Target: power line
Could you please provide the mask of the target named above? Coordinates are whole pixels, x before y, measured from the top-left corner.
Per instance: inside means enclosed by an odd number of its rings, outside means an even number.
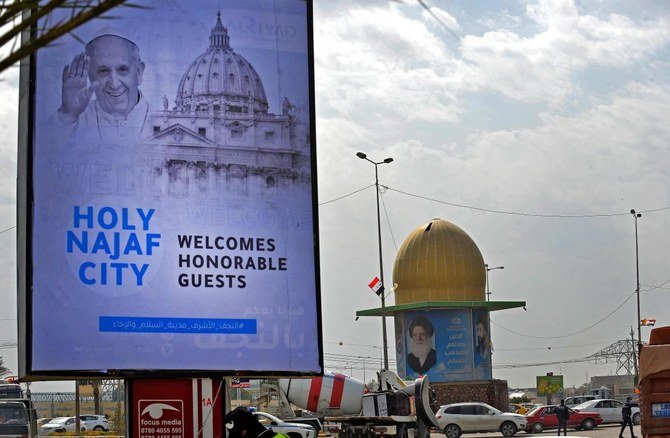
[[[404,195],[455,207],[490,213],[528,217],[551,218],[590,218],[611,217],[628,216],[630,212],[622,213],[610,213],[588,214],[574,214],[570,215],[554,214],[548,214],[530,213],[491,209],[463,204],[455,203],[407,192],[389,187],[387,189]],[[670,206],[660,208],[640,211],[640,213],[649,213],[667,210],[669,210]]]
[[[8,228],[1,231],[0,230],[0,234],[2,234],[15,228],[16,228],[16,225],[12,226]]]
[[[508,349],[500,348],[495,348],[495,352],[506,351],[523,351],[544,350],[565,349],[581,347],[588,346],[601,345],[606,343],[609,345],[616,341],[602,341],[593,343],[572,345],[558,346],[532,347],[526,348],[512,348]]]
[[[321,206],[340,200],[365,190],[369,188],[374,186],[376,184],[372,184],[367,186],[349,193],[339,197],[318,204]]]
[[[395,237],[394,236],[390,221],[386,207],[383,196],[380,196],[382,203],[386,219],[389,229],[394,245],[397,254],[398,250],[398,249]]]
[[[670,289],[669,287],[664,287],[664,285],[670,282],[670,279],[669,279],[663,282],[658,285],[652,286],[653,285],[644,284],[640,283],[640,285],[650,288],[642,291],[649,291],[657,289]]]
[[[566,334],[562,335],[545,337],[541,336],[529,335],[512,330],[500,325],[496,323],[491,319],[489,319],[491,323],[507,331],[520,336],[525,337],[537,339],[556,339],[569,337],[578,334],[582,333],[599,324],[603,321],[608,318],[621,308],[624,304],[630,300],[635,294],[635,292],[633,292],[617,307],[605,316],[593,324],[581,330]]]
[[[351,346],[366,347],[370,347],[378,349],[382,348],[383,347],[377,345],[371,344],[362,344],[349,342],[341,341],[324,341],[324,343],[329,344],[337,344],[341,346]]]
[[[498,369],[521,368],[544,366],[563,364],[575,363],[588,362],[595,360],[592,356],[585,357],[572,359],[561,360],[548,362],[532,363],[502,363],[492,364],[492,367]]]

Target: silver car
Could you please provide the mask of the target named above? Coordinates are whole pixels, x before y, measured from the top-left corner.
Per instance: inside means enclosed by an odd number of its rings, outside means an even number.
[[[54,433],[74,432],[76,429],[75,417],[58,417],[54,418],[47,423],[41,426],[39,433],[41,435],[50,435]],[[86,431],[85,423],[80,420],[80,431]]]
[[[458,403],[441,406],[436,415],[439,424],[447,438],[458,438],[462,433],[479,432],[489,432],[500,431],[504,437],[509,437],[513,436],[520,430],[524,430],[526,426],[526,418],[522,415],[508,413],[504,413],[486,403],[472,402],[470,403]]]
[[[591,411],[598,412],[602,418],[604,423],[622,423],[622,409],[624,405],[622,402],[614,399],[595,399],[583,403],[573,407],[573,409],[578,410]],[[638,425],[641,419],[640,410],[638,406],[633,406],[631,409],[631,415],[633,424]]]

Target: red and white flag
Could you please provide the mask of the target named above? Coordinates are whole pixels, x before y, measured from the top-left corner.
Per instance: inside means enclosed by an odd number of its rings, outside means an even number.
[[[374,277],[374,278],[368,285],[370,289],[372,289],[379,297],[384,291],[384,287],[381,281],[378,277]]]

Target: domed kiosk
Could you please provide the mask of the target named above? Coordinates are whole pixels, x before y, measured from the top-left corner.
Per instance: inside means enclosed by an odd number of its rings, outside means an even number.
[[[431,383],[437,387],[440,403],[481,400],[506,409],[506,382],[493,380],[491,363],[492,345],[490,334],[489,312],[498,310],[525,307],[524,301],[485,301],[486,267],[481,252],[472,238],[458,226],[441,219],[434,219],[419,226],[405,239],[396,256],[393,272],[393,281],[395,285],[395,305],[386,307],[383,311],[385,315],[394,317],[395,327],[396,362],[398,373],[402,378],[414,378],[427,374]],[[358,311],[356,316],[382,316],[382,308]],[[454,385],[459,386],[458,391],[447,390]]]
[[[468,234],[456,225],[440,219],[434,219],[420,226],[405,239],[395,259],[393,278],[398,285],[395,291],[395,301],[397,305],[429,301],[484,301],[485,275],[484,260],[476,244]]]

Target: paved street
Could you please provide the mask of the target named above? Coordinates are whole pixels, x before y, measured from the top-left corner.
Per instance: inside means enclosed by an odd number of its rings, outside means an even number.
[[[599,438],[617,438],[620,430],[620,425],[614,424],[609,424],[607,425],[600,426],[590,431],[579,431],[572,429],[568,429],[568,436],[572,436],[574,438],[580,437]],[[518,432],[515,436],[520,438],[529,437],[549,437],[556,436],[556,430],[551,430],[536,434],[528,434],[524,432]],[[463,434],[462,437],[480,438],[489,437],[501,437],[501,433],[483,433],[481,434]],[[638,426],[634,426],[634,431],[637,437],[642,437],[639,424]],[[443,434],[433,433],[431,438],[443,437]],[[624,434],[624,438],[630,438],[629,431],[628,429]]]

